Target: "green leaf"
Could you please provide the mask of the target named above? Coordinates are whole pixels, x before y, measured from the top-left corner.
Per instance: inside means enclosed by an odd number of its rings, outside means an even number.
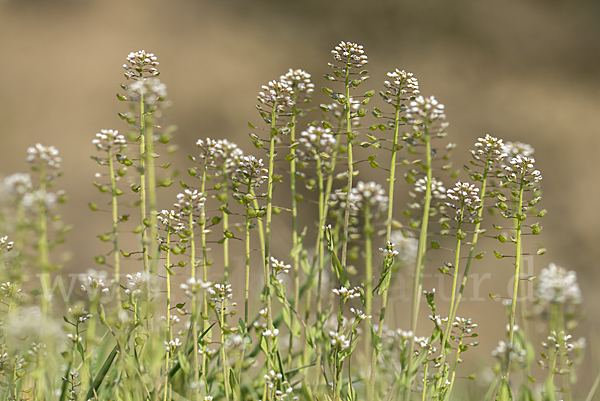
[[[494,250],[494,252],[493,250],[495,257],[496,255],[496,258],[500,259],[504,257],[503,255],[498,252]]]
[[[431,248],[434,249],[440,249],[441,247],[439,243],[435,241],[431,241],[430,244]]]
[[[512,401],[513,399],[512,393],[510,387],[506,378],[504,377],[501,382],[498,391],[496,395],[495,401]]]
[[[118,346],[116,345],[111,352],[103,364],[101,368],[93,382],[93,386],[89,390],[86,396],[86,399],[91,399],[94,397],[94,393],[97,393],[99,388],[106,376],[117,354]]]
[[[233,400],[235,401],[243,399],[240,397],[242,397],[238,381],[235,376],[234,370],[230,368],[229,369],[229,382],[233,395]]]
[[[524,384],[520,387],[518,400],[521,401],[533,401],[535,400],[531,391],[529,387],[525,384]]]

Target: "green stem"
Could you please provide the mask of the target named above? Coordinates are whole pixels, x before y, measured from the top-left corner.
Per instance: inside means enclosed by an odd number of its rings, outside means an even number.
[[[173,340],[170,316],[171,304],[171,282],[170,278],[171,274],[170,265],[170,224],[166,228],[166,239],[165,243],[167,247],[166,256],[166,261],[165,265],[166,269],[166,283],[167,287],[166,304],[166,313],[167,325],[166,342],[168,343]],[[165,357],[165,372],[168,372],[171,355],[170,347],[168,345]],[[168,374],[165,374],[164,391],[164,401],[167,401],[169,390]]]
[[[222,368],[224,380],[223,381],[225,393],[225,399],[228,400],[230,399],[229,394],[230,393],[229,386],[229,380],[228,373],[229,371],[227,362],[227,358],[225,350],[225,308],[222,304],[220,315],[220,331],[221,335],[220,336],[221,344],[220,348],[221,350]]]
[[[344,269],[346,267],[347,247],[349,239],[348,236],[350,212],[350,193],[352,188],[353,172],[353,165],[352,142],[353,136],[351,122],[350,84],[350,75],[349,68],[346,66],[345,89],[345,101],[346,99],[345,108],[346,131],[347,147],[347,163],[348,168],[347,173],[348,173],[347,182],[347,197],[344,215],[344,222],[342,246],[342,255],[341,264]]]
[[[228,196],[227,175],[227,171],[226,160],[223,161],[222,170],[223,180],[222,185],[223,190],[221,194],[223,205],[222,203],[223,211],[222,215],[223,231],[229,231],[228,213],[225,212],[225,209],[228,208]],[[224,279],[225,285],[229,283],[229,273],[230,268],[229,253],[229,241],[225,240],[223,244],[223,253],[224,275]]]
[[[295,147],[292,147],[290,151],[292,158],[290,162],[290,185],[292,201],[292,249],[296,249],[299,239],[297,228],[297,211],[296,188],[296,172]],[[300,279],[299,274],[299,262],[300,252],[296,252],[293,256],[292,265],[293,263],[294,279],[294,291],[295,297],[293,306],[295,311],[298,311]],[[295,315],[293,312],[290,317],[289,347],[288,356],[288,370],[292,369],[293,350],[295,333],[294,334],[295,319]],[[296,110],[293,106],[292,113],[290,136],[290,143],[295,143]],[[293,100],[296,104],[296,95],[294,95]]]
[[[396,162],[400,120],[400,107],[396,107],[394,122],[394,131],[391,155],[389,184],[388,195],[388,210],[386,226],[386,245],[391,239],[391,231],[393,219],[393,213],[395,181]],[[382,289],[382,302],[379,319],[377,336],[381,338],[383,331],[384,322],[386,311],[389,284]],[[371,362],[370,383],[371,394],[375,395],[375,379],[377,355],[377,351],[375,350],[372,355]],[[399,105],[401,99],[401,94],[399,92],[397,101]],[[388,274],[391,276],[389,282],[391,282],[392,268],[390,268]]]
[[[113,243],[114,265],[114,279],[116,287],[116,294],[118,309],[122,308],[121,302],[120,285],[120,255],[118,237],[118,220],[119,222],[118,214],[117,191],[113,155],[113,151],[110,146],[108,149],[108,155],[109,171],[111,182],[112,208]]]
[[[462,234],[462,223],[464,212],[464,204],[463,202],[458,218],[458,225],[456,237],[456,246],[454,268],[452,291],[451,300],[449,310],[449,315],[445,330],[444,329],[442,340],[442,357],[440,371],[444,371],[445,369],[446,355],[445,348],[452,329],[452,324],[454,319],[453,312],[455,307],[458,276],[460,257],[461,246],[462,242],[461,238]],[[442,376],[441,380],[445,380]]]
[[[267,327],[272,334],[274,329],[273,325],[270,278],[270,244],[272,216],[272,201],[274,181],[273,179],[274,171],[275,145],[275,132],[277,129],[275,124],[277,116],[277,104],[276,100],[272,107],[271,118],[269,155],[267,199],[267,204],[266,219],[263,266],[264,270],[264,280],[267,308]],[[268,354],[266,357],[267,372],[271,369],[271,358],[273,355],[273,341],[272,337],[266,337]]]
[[[150,276],[150,270],[148,258],[148,243],[146,227],[147,212],[146,207],[147,202],[146,187],[146,165],[147,161],[146,152],[146,141],[145,137],[146,133],[146,126],[145,111],[144,96],[141,92],[139,105],[140,109],[140,202],[141,224],[141,230],[142,252],[144,270],[149,278]]]
[[[427,179],[425,197],[417,257],[414,274],[414,278],[412,299],[411,330],[414,335],[410,335],[409,346],[406,388],[404,394],[404,401],[409,400],[412,383],[414,379],[411,375],[414,356],[414,337],[416,333],[422,288],[422,279],[426,253],[428,231],[428,223],[430,210],[432,186],[432,172],[431,139],[429,134],[427,125],[425,124],[423,133],[426,147],[426,157]]]
[[[423,385],[422,394],[422,401],[425,401],[426,399],[427,382],[428,366],[428,364],[426,360],[424,371]]]
[[[366,272],[365,283],[365,301],[366,315],[371,317],[372,309],[373,294],[372,291],[373,284],[372,259],[372,236],[374,230],[371,224],[371,216],[369,198],[365,202],[364,218],[365,250],[365,268]],[[367,329],[370,333],[365,333],[364,345],[365,359],[370,360],[375,353],[372,349],[371,345],[372,341],[372,327],[370,320]],[[374,394],[369,382],[366,386],[367,400],[373,400]]]
[[[203,277],[202,279],[204,283],[208,283],[208,262],[206,236],[206,202],[202,207],[200,213],[201,244],[202,252],[202,259]],[[203,332],[208,328],[208,322],[207,320],[209,315],[208,308],[207,292],[203,290],[203,311],[201,317],[202,323],[201,327]],[[202,346],[203,353],[202,356],[202,362],[204,378],[206,381],[208,369],[208,362],[206,350],[206,342],[203,341]],[[201,179],[201,196],[205,196],[206,192],[205,191],[207,172],[206,158],[205,163],[203,167]],[[211,338],[211,332],[209,331],[205,337],[207,338]]]
[[[513,345],[514,330],[517,304],[519,279],[521,263],[522,241],[521,237],[522,233],[522,223],[524,216],[522,211],[522,207],[524,192],[524,183],[526,170],[527,166],[523,166],[521,174],[519,193],[518,208],[516,212],[517,225],[516,230],[516,245],[515,268],[512,303],[511,306],[509,335],[509,344]],[[511,364],[511,360],[509,357],[507,364],[506,378],[509,379]]]
[[[192,323],[192,335],[193,349],[194,357],[193,355],[194,373],[194,393],[196,401],[200,400],[199,384],[200,378],[198,351],[198,328],[197,324],[198,316],[198,305],[197,293],[194,288],[192,299],[192,313],[191,317]],[[193,214],[190,210],[189,218],[190,236],[189,235],[190,248],[191,270],[191,276],[194,286],[196,286],[196,266],[195,251],[194,228]]]

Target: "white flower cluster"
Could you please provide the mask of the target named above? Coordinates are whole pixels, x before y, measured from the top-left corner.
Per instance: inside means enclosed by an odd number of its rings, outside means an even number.
[[[372,317],[372,315],[367,315],[361,310],[350,308],[350,310],[355,316],[356,320],[360,321],[373,318]]]
[[[474,323],[473,323],[471,318],[465,318],[455,317],[455,321],[451,323],[453,327],[455,327],[460,328],[463,333],[467,334],[471,334],[473,330],[474,329],[478,327],[478,325]]]
[[[268,169],[264,167],[263,161],[253,156],[243,156],[239,163],[236,173],[237,173],[235,180],[244,184],[248,185],[252,188],[259,187],[264,181],[268,179]]]
[[[526,355],[526,351],[518,346],[518,344],[513,345],[505,342],[506,341],[500,341],[498,345],[492,352],[492,356],[496,357],[498,360],[506,362],[508,359],[513,360],[517,360],[521,363],[523,363]]]
[[[275,328],[272,330],[267,330],[263,331],[262,335],[265,337],[270,338],[275,338],[278,336],[279,332],[279,330]]]
[[[200,158],[209,166],[214,166],[215,158],[222,156],[222,148],[218,145],[218,141],[208,138],[205,140],[200,139],[196,141],[196,145],[201,149]]]
[[[108,272],[104,271],[97,271],[94,269],[89,269],[85,274],[81,274],[77,277],[81,283],[81,287],[82,291],[90,294],[95,297],[102,293],[108,293],[110,283],[107,283]]]
[[[212,286],[212,282],[205,282],[200,279],[189,278],[185,283],[180,285],[180,288],[184,290],[185,294],[190,297],[196,295],[202,290],[206,291]]]
[[[189,215],[192,211],[196,210],[200,211],[204,206],[205,200],[206,202],[206,197],[203,193],[196,190],[185,189],[184,192],[177,195],[178,203],[173,205],[180,210],[182,214]]]
[[[535,152],[531,145],[520,142],[507,142],[503,146],[503,152],[510,157],[522,156],[527,157],[531,156]]]
[[[89,314],[87,311],[80,307],[76,307],[74,308],[70,308],[68,309],[68,313],[74,317],[78,323],[85,323],[86,320],[93,317],[93,315]]]
[[[548,267],[543,269],[537,278],[536,294],[538,298],[548,302],[563,303],[572,302],[570,303],[578,304],[582,302],[582,295],[577,281],[577,277],[575,271],[568,271],[564,268],[552,263]]]
[[[46,147],[38,143],[33,147],[29,147],[27,150],[28,155],[27,162],[34,163],[45,163],[49,167],[56,169],[60,167],[60,162],[61,164],[62,160],[58,155],[59,151],[53,146]]]
[[[126,276],[128,282],[126,286],[125,293],[135,298],[139,296],[147,290],[148,285],[149,281],[149,275],[145,272],[138,272],[134,275],[128,274]]]
[[[414,263],[417,256],[418,241],[419,240],[400,230],[392,231],[390,238],[391,242],[393,242],[395,249],[399,252],[396,258],[396,262],[406,266]]]
[[[391,81],[384,81],[384,86],[387,90],[382,94],[384,101],[391,104],[398,105],[400,100],[405,100],[403,96],[410,92],[409,99],[413,99],[420,93],[418,80],[414,77],[412,73],[396,69],[395,71],[387,73],[387,76],[391,78]]]
[[[506,149],[502,139],[499,139],[488,134],[483,138],[479,138],[477,143],[475,143],[475,150],[470,151],[472,155],[475,160],[482,160],[482,156],[486,156],[489,155],[490,159],[500,160],[506,156]]]
[[[346,287],[342,287],[339,289],[333,289],[332,292],[337,295],[338,295],[345,301],[349,299],[357,298],[361,296],[362,292],[361,288],[357,287],[352,288],[352,289]]]
[[[431,188],[431,193],[433,197],[437,199],[442,200],[446,199],[446,189],[441,181],[439,181],[434,177],[432,177]],[[418,179],[415,183],[415,192],[426,192],[428,180],[428,177]]]
[[[243,156],[243,152],[238,146],[238,145],[225,139],[220,139],[222,140],[218,140],[215,146],[217,150],[220,157],[224,159],[225,167],[228,173],[230,169],[237,167],[241,160]]]
[[[337,189],[331,194],[330,199],[331,204],[338,205],[340,210],[345,210],[347,201],[349,201],[349,210],[351,215],[356,215],[359,211],[359,203],[361,199],[355,193],[351,191],[349,198],[346,189]]]
[[[474,184],[458,181],[453,188],[446,190],[446,195],[448,199],[458,202],[458,204],[447,202],[446,205],[456,210],[457,212],[463,209],[470,210],[474,210],[481,203],[481,199],[479,196],[479,189]]]
[[[389,197],[385,196],[385,191],[381,185],[373,181],[365,183],[366,182],[359,181],[353,189],[352,187],[352,196],[355,198],[359,208],[364,208],[365,204],[369,205],[372,213],[377,215],[387,210]]]
[[[217,283],[212,286],[206,289],[206,292],[212,296],[210,300],[216,303],[222,303],[226,300],[230,300],[233,298],[232,285],[230,284],[221,284]]]
[[[10,299],[13,295],[18,294],[19,294],[23,291],[17,287],[16,283],[6,282],[1,284],[0,285],[0,291],[2,295]]]
[[[173,340],[168,341],[165,341],[166,348],[166,351],[173,353],[183,345],[178,337]]]
[[[288,81],[269,81],[267,85],[262,86],[263,91],[259,92],[257,98],[260,103],[272,106],[276,104],[276,111],[281,112],[285,106],[290,107],[294,106],[294,102],[291,95],[293,90]]]
[[[96,138],[92,142],[98,150],[107,151],[115,146],[119,149],[126,145],[126,140],[124,136],[118,133],[118,130],[104,129],[97,133]]]
[[[158,102],[163,100],[167,96],[166,87],[158,78],[144,78],[133,83],[128,86],[128,93],[130,100],[138,102],[141,98],[146,104],[155,106]]]
[[[173,210],[168,211],[163,209],[157,216],[158,221],[166,228],[164,229],[169,229],[173,233],[179,232],[185,228],[185,225],[181,221],[181,214]]]
[[[423,124],[431,124],[435,122],[446,120],[445,110],[444,112],[445,106],[437,101],[433,96],[426,98],[419,96],[412,101],[411,101],[407,110],[406,116],[412,125]],[[442,123],[442,128],[446,127],[448,123]]]
[[[509,181],[518,183],[521,178],[527,182],[538,182],[542,180],[542,176],[540,170],[534,170],[535,159],[527,156],[518,155],[510,160],[510,165],[502,166],[507,173],[505,178]]]
[[[33,187],[32,184],[30,175],[27,173],[16,173],[9,176],[4,179],[4,185],[9,194],[13,196],[18,196],[20,197],[27,193],[31,191]]]
[[[287,264],[283,263],[285,262],[280,261],[273,257],[270,257],[271,265],[275,272],[275,276],[282,273],[283,274],[288,274],[291,268],[291,265]]]
[[[126,57],[128,64],[123,64],[123,67],[126,71],[125,76],[128,78],[141,78],[144,72],[148,73],[153,76],[158,76],[159,72],[156,68],[159,64],[156,56],[152,53],[147,53],[144,49],[136,52],[132,52]]]
[[[388,241],[385,248],[379,248],[379,251],[384,254],[385,257],[395,257],[399,255],[399,252],[394,249],[396,244],[392,243],[394,242]]]
[[[329,337],[331,338],[330,342],[332,347],[339,348],[343,350],[349,348],[350,344],[350,342],[344,334],[336,332],[337,331],[330,331],[329,333]]]
[[[288,85],[292,87],[294,96],[296,94],[296,102],[303,102],[307,103],[311,98],[315,88],[313,84],[310,79],[311,75],[305,71],[300,69],[295,70],[291,69],[286,74],[280,77],[280,81],[284,81],[288,83]]]
[[[60,196],[64,195],[64,191],[60,191],[59,193],[45,192],[39,190],[27,193],[23,196],[22,204],[27,208],[33,210],[37,209],[41,204],[48,210],[52,209],[56,204],[60,197]]]
[[[359,69],[364,67],[368,63],[368,59],[364,52],[363,46],[355,43],[341,41],[339,45],[334,48],[331,52],[335,60],[345,63],[348,68],[355,68]]]
[[[5,237],[0,237],[0,252],[5,253],[3,252],[8,252],[12,250],[14,246],[14,242],[12,241],[6,241],[8,240],[8,236],[3,236]]]
[[[331,156],[337,144],[337,140],[330,128],[324,128],[320,126],[309,126],[307,130],[302,132],[299,141],[305,149],[304,153],[307,158],[315,160],[318,156],[324,159],[322,155]]]

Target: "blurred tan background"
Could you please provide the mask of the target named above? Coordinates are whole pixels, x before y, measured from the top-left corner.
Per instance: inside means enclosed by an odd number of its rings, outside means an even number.
[[[318,92],[316,103],[327,101],[321,93],[331,49],[342,39],[363,44],[368,55],[371,79],[360,88],[380,90],[386,72],[397,68],[415,72],[424,95],[433,95],[446,105],[451,141],[459,143],[454,155],[455,166],[465,164],[474,141],[487,133],[512,141],[529,142],[536,150],[534,156],[544,177],[542,207],[548,209],[541,238],[549,253],[533,260],[536,274],[551,261],[577,271],[586,302],[587,322],[578,334],[597,338],[600,273],[599,221],[600,69],[600,2],[590,0],[468,1],[413,0],[405,1],[316,1],[234,0],[228,1],[0,0],[0,112],[2,148],[0,175],[29,170],[25,160],[26,148],[38,142],[58,147],[63,158],[64,177],[57,187],[66,189],[71,199],[64,211],[66,220],[75,226],[66,247],[73,255],[66,268],[79,272],[93,266],[92,258],[103,246],[94,237],[107,229],[103,217],[90,212],[86,204],[99,198],[91,182],[97,169],[89,156],[96,153],[90,141],[101,128],[127,129],[116,113],[127,109],[114,97],[124,79],[122,66],[128,53],[142,48],[159,56],[161,76],[173,105],[167,112],[167,123],[179,126],[173,140],[180,148],[175,164],[183,169],[198,137],[225,138],[238,142],[245,151],[252,151],[246,121],[260,122],[254,107],[259,86],[295,67],[311,72]],[[487,356],[502,336],[496,332],[506,321],[485,322],[484,318],[503,309],[490,299],[465,305],[467,312],[497,336],[481,340]],[[480,294],[503,291],[511,270],[507,262],[499,266],[488,255],[479,268],[492,273],[494,279],[483,282]],[[588,387],[592,376],[582,378],[583,387]],[[529,251],[535,251],[537,244],[532,238]],[[599,370],[589,357],[586,365]]]

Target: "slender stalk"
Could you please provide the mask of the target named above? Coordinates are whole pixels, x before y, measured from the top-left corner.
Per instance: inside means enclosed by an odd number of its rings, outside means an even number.
[[[228,400],[230,399],[229,378],[228,372],[229,372],[227,360],[227,356],[225,350],[225,317],[226,311],[224,305],[222,305],[219,315],[220,325],[220,335],[221,347],[220,345],[222,363],[223,381],[225,395],[225,399]]]
[[[272,216],[272,201],[274,181],[273,179],[274,171],[275,145],[275,132],[277,129],[275,124],[277,116],[277,101],[275,101],[272,108],[271,115],[270,143],[269,150],[269,159],[267,193],[267,203],[265,233],[264,249],[263,268],[264,280],[267,308],[267,327],[272,334],[274,329],[273,325],[270,274],[270,244]],[[266,355],[266,361],[267,371],[271,370],[271,359],[273,352],[274,342],[271,336],[266,337],[268,355]]]
[[[156,278],[158,265],[157,240],[157,210],[156,187],[156,179],[154,161],[154,142],[152,126],[147,119],[145,122],[144,139],[146,143],[144,157],[145,159],[145,169],[147,173],[147,178],[148,182],[147,186],[148,204],[150,236],[148,244],[148,255],[154,258],[149,268],[152,275]]]
[[[140,95],[139,108],[140,106],[140,187],[140,202],[141,224],[142,255],[144,270],[149,278],[150,276],[150,270],[148,256],[148,243],[146,227],[147,229],[147,206],[146,183],[146,166],[147,162],[146,151],[146,141],[145,137],[146,133],[146,122],[144,98],[143,91]]]
[[[513,344],[514,331],[516,312],[518,293],[518,288],[521,263],[522,243],[521,234],[522,236],[522,208],[524,192],[524,184],[526,169],[526,165],[522,169],[520,182],[517,214],[516,241],[515,273],[514,278],[512,303],[511,305],[509,337],[509,344]],[[506,378],[509,379],[511,364],[511,360],[509,357],[507,364]]]
[[[386,226],[386,244],[391,241],[391,232],[393,217],[393,211],[394,199],[396,163],[400,121],[400,107],[396,107],[394,122],[394,131],[392,148],[391,153],[390,171],[388,195],[388,210]],[[389,286],[385,286],[382,291],[382,304],[379,319],[377,336],[381,338],[382,335],[387,305],[388,292]],[[372,356],[371,361],[370,384],[369,382],[371,394],[375,396],[375,376],[376,370],[377,352],[375,351]],[[390,276],[390,281],[391,283],[392,268],[390,268],[388,273]],[[401,92],[398,95],[398,103],[400,102]]]
[[[199,222],[201,233],[202,263],[203,275],[202,279],[204,283],[208,283],[208,262],[206,232],[206,205],[203,205],[200,211],[200,220]],[[203,333],[208,327],[208,319],[209,315],[208,306],[207,292],[203,290],[203,311],[201,317],[202,323],[201,325]],[[202,171],[200,191],[204,197],[205,193],[207,174],[207,159],[205,159],[204,165]],[[203,349],[202,358],[202,362],[204,378],[206,381],[206,374],[208,370],[208,362],[206,350],[206,344],[203,340],[202,351]],[[211,337],[211,332],[209,331],[206,335],[207,339]]]
[[[200,390],[199,386],[200,376],[199,366],[198,349],[198,305],[197,293],[194,289],[192,297],[192,313],[191,317],[192,323],[192,331],[193,353],[194,353],[193,360],[194,368],[193,366],[194,382],[194,395],[196,401],[200,400]],[[191,277],[195,286],[196,282],[196,258],[195,251],[194,228],[194,223],[193,214],[190,210],[189,217],[190,234],[189,238],[190,246],[191,272]],[[203,363],[203,369],[206,367]]]
[[[292,249],[296,249],[299,240],[297,224],[297,212],[296,185],[296,154],[295,147],[291,147],[290,153],[292,157],[290,163],[290,184],[292,203]],[[299,270],[300,252],[296,252],[293,256],[292,265],[294,273],[294,285],[293,289],[295,297],[293,307],[295,311],[298,311],[299,301],[299,293],[300,283]],[[288,370],[291,370],[292,366],[294,339],[295,315],[293,312],[290,317],[289,347],[288,354]],[[295,105],[292,110],[290,137],[290,143],[295,143],[296,112]],[[296,102],[296,93],[293,96],[294,105]]]
[[[427,388],[427,380],[428,368],[428,364],[426,360],[424,371],[423,383],[422,396],[422,401],[424,401],[426,400]]]
[[[350,211],[350,193],[352,188],[353,172],[353,165],[352,142],[353,136],[351,122],[350,84],[350,75],[349,68],[346,68],[345,85],[345,99],[346,101],[344,106],[346,125],[347,152],[347,171],[348,175],[347,180],[347,199],[344,214],[344,226],[343,230],[342,253],[341,265],[345,268],[346,266],[348,238]]]
[[[428,231],[428,223],[430,210],[432,186],[432,172],[431,139],[429,135],[427,124],[424,127],[424,137],[426,148],[426,157],[427,179],[425,197],[417,257],[417,261],[415,265],[412,300],[411,327],[412,335],[409,340],[409,354],[407,372],[407,381],[404,396],[405,401],[409,400],[412,383],[414,379],[411,375],[413,362],[414,346],[414,333],[416,333],[422,288],[422,279],[426,253]]]
[[[366,315],[370,317],[372,312],[373,290],[372,251],[372,237],[374,229],[371,224],[371,212],[369,200],[365,200],[364,220],[365,250],[365,268],[366,272],[365,283],[365,301]],[[374,356],[375,353],[372,349],[371,345],[372,341],[372,331],[371,324],[367,325],[369,333],[365,333],[364,348],[365,356],[366,360],[372,359],[371,352]],[[370,383],[366,383],[367,400],[373,400],[374,394],[370,385]]]
[[[228,231],[229,229],[228,213],[225,212],[225,210],[228,206],[228,196],[227,175],[228,177],[227,168],[227,161],[225,157],[222,166],[222,175],[223,179],[222,184],[221,200],[223,203],[223,210],[222,217],[223,231]],[[223,255],[224,275],[224,279],[225,285],[229,283],[230,266],[229,255],[229,242],[227,239],[223,244]]]
[[[456,245],[453,280],[452,291],[448,320],[442,338],[442,351],[441,349],[442,357],[440,371],[445,370],[446,353],[445,348],[452,329],[452,325],[454,318],[452,315],[455,308],[456,296],[456,288],[457,286],[461,247],[462,243],[462,227],[464,211],[464,202],[458,215],[458,225],[456,237]]]
[[[166,270],[166,284],[167,288],[166,301],[166,313],[167,325],[166,342],[168,343],[173,340],[171,321],[170,317],[171,305],[171,282],[170,278],[171,274],[170,265],[170,235],[171,233],[169,224],[166,228],[166,236],[165,243],[167,247],[166,254],[166,260],[165,264]],[[168,374],[165,374],[164,391],[164,401],[167,401],[169,390],[169,378]],[[169,368],[169,364],[171,357],[171,352],[168,344],[165,359],[165,372],[168,372]]]
[[[117,191],[112,147],[108,147],[108,157],[109,171],[111,182],[112,208],[113,247],[114,261],[114,280],[116,287],[116,297],[119,310],[123,307],[121,305],[120,282],[120,255],[118,237],[118,220],[119,222],[118,214]]]

